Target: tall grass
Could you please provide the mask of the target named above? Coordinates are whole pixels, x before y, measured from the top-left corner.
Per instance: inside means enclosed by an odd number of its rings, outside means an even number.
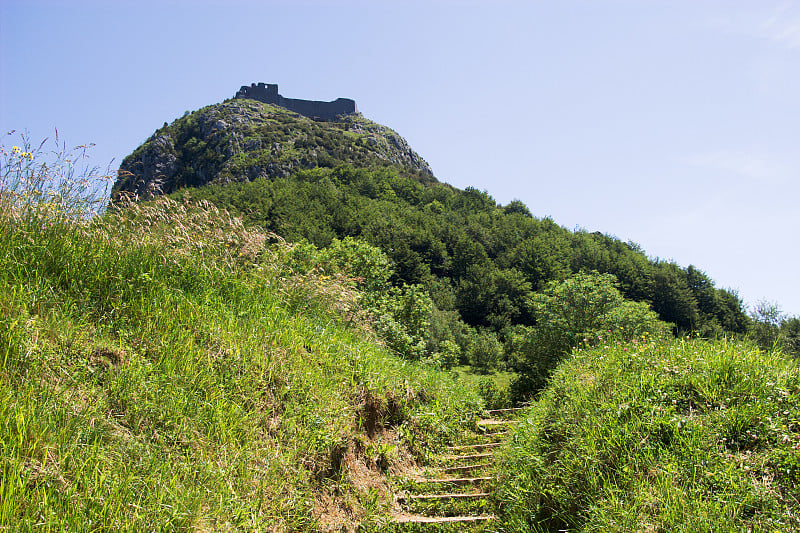
[[[580,351],[556,370],[549,387],[515,431],[500,468],[500,506],[511,531],[550,531],[560,529],[575,531],[796,531],[800,526],[800,374],[796,361],[776,353],[763,353],[752,346],[725,341],[644,339],[631,343]]]
[[[480,401],[473,392],[458,390],[451,378],[390,356],[376,341],[367,322],[354,319],[357,299],[343,276],[296,275],[283,259],[289,246],[276,236],[245,228],[239,220],[207,204],[191,204],[162,199],[149,204],[116,205],[97,217],[95,184],[33,199],[10,162],[36,161],[30,149],[5,150],[3,197],[0,241],[0,530],[31,531],[163,531],[314,530],[320,527],[319,495],[324,491],[338,494],[337,503],[353,523],[381,513],[382,505],[372,489],[352,481],[344,455],[360,455],[382,428],[391,427],[407,447],[417,454],[454,433],[480,408]],[[61,207],[44,208],[45,201]]]
[[[59,140],[57,130],[52,140],[46,139],[38,144],[33,143],[26,134],[20,135],[15,143],[10,141],[15,132],[6,133],[6,141],[0,144],[0,206],[3,217],[10,217],[16,224],[52,224],[69,220],[81,219],[102,211],[106,204],[112,180],[112,175],[89,163],[88,151],[91,145],[82,145],[70,150]]]

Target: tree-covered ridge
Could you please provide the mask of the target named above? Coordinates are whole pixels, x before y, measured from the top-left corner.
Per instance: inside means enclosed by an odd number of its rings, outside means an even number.
[[[335,238],[358,237],[384,250],[395,264],[394,284],[421,284],[428,289],[439,311],[456,311],[466,324],[489,329],[506,339],[511,327],[533,323],[531,296],[555,280],[562,280],[578,272],[591,270],[615,275],[622,293],[627,299],[650,303],[661,319],[683,330],[700,330],[708,333],[745,332],[749,320],[736,293],[715,287],[713,280],[692,265],[685,269],[674,263],[651,259],[637,246],[604,234],[567,230],[548,218],[538,220],[519,200],[500,207],[488,193],[471,188],[461,191],[441,182],[424,183],[394,168],[370,169],[342,166],[303,171],[281,178],[203,187],[190,191],[192,197],[206,199],[244,215],[247,219],[294,242],[305,239],[320,247],[328,246]]]
[[[716,288],[712,280],[698,269],[650,259],[637,246],[603,234],[566,230],[549,219],[536,219],[518,199],[500,207],[489,194],[472,188],[462,191],[436,181],[426,164],[397,133],[355,114],[336,121],[315,121],[284,109],[252,100],[236,99],[205,107],[164,126],[123,162],[111,196],[130,191],[145,196],[193,187],[193,195],[234,211],[293,242],[307,240],[319,247],[327,247],[335,238],[358,237],[384,250],[394,263],[394,284],[424,284],[440,311],[456,311],[466,324],[493,330],[506,340],[509,327],[532,324],[530,296],[548,283],[585,270],[614,274],[625,298],[650,303],[660,318],[683,330],[700,330],[708,333],[745,332],[748,319],[736,294]]]
[[[360,167],[376,167],[395,165],[415,175],[422,181],[435,181],[429,166],[397,133],[358,114],[340,117],[337,121],[316,121],[280,107],[252,100],[235,99],[204,107],[158,129],[149,139],[123,160],[112,194],[117,197],[121,192],[132,192],[142,196],[171,192],[182,187],[287,176],[296,170],[320,167],[331,167],[345,163]]]

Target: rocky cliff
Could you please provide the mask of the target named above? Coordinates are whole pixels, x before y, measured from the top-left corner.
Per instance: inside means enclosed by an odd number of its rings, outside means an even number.
[[[202,108],[158,129],[149,139],[123,160],[118,178],[113,188],[112,198],[126,191],[144,197],[171,192],[183,187],[200,186],[209,183],[225,183],[287,176],[296,170],[320,167],[333,167],[343,164],[371,167],[392,165],[416,176],[423,182],[436,181],[428,164],[393,130],[366,119],[359,114],[342,117],[335,121],[317,121],[277,106],[247,99],[235,99]]]

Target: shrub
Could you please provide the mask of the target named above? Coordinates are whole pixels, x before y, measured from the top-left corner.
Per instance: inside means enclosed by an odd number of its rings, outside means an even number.
[[[478,383],[478,394],[484,399],[487,409],[502,409],[508,407],[510,404],[510,399],[507,390],[501,389],[491,377],[481,377]]]
[[[579,273],[563,281],[550,283],[543,292],[533,295],[533,306],[536,325],[532,327],[521,327],[516,329],[511,342],[512,352],[515,358],[511,365],[520,374],[510,388],[515,401],[522,401],[531,394],[543,388],[549,375],[561,360],[575,347],[605,344],[631,339],[646,333],[658,335],[669,330],[669,325],[660,321],[645,303],[625,300],[617,288],[616,278],[610,274],[601,274],[593,271]]]

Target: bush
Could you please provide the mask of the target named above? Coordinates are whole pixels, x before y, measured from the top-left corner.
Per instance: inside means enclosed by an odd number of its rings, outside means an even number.
[[[605,344],[635,338],[645,333],[659,335],[669,330],[669,325],[660,321],[655,313],[645,303],[625,300],[617,288],[616,278],[610,274],[593,272],[582,272],[563,281],[550,283],[542,293],[534,295],[533,306],[536,325],[532,327],[520,327],[515,330],[511,342],[514,359],[512,366],[520,375],[511,386],[512,396],[515,401],[522,401],[545,386],[548,376],[562,359],[575,347]]]
[[[322,276],[342,273],[349,278],[351,286],[360,292],[359,304],[371,316],[374,329],[391,350],[409,360],[419,360],[431,355],[427,344],[428,328],[433,308],[432,300],[421,286],[408,284],[401,287],[390,286],[389,279],[393,273],[391,262],[386,254],[378,248],[362,241],[348,237],[342,240],[334,239],[329,247],[320,249],[306,241],[292,246],[288,254],[288,262],[294,271],[300,273],[316,272]]]
[[[509,407],[511,405],[508,391],[498,387],[494,379],[490,377],[482,377],[478,383],[478,394],[484,399],[487,409],[501,409]]]
[[[481,374],[486,374],[499,369],[503,356],[503,346],[498,340],[495,334],[489,331],[484,331],[475,335],[466,352],[466,357],[474,372]]]

